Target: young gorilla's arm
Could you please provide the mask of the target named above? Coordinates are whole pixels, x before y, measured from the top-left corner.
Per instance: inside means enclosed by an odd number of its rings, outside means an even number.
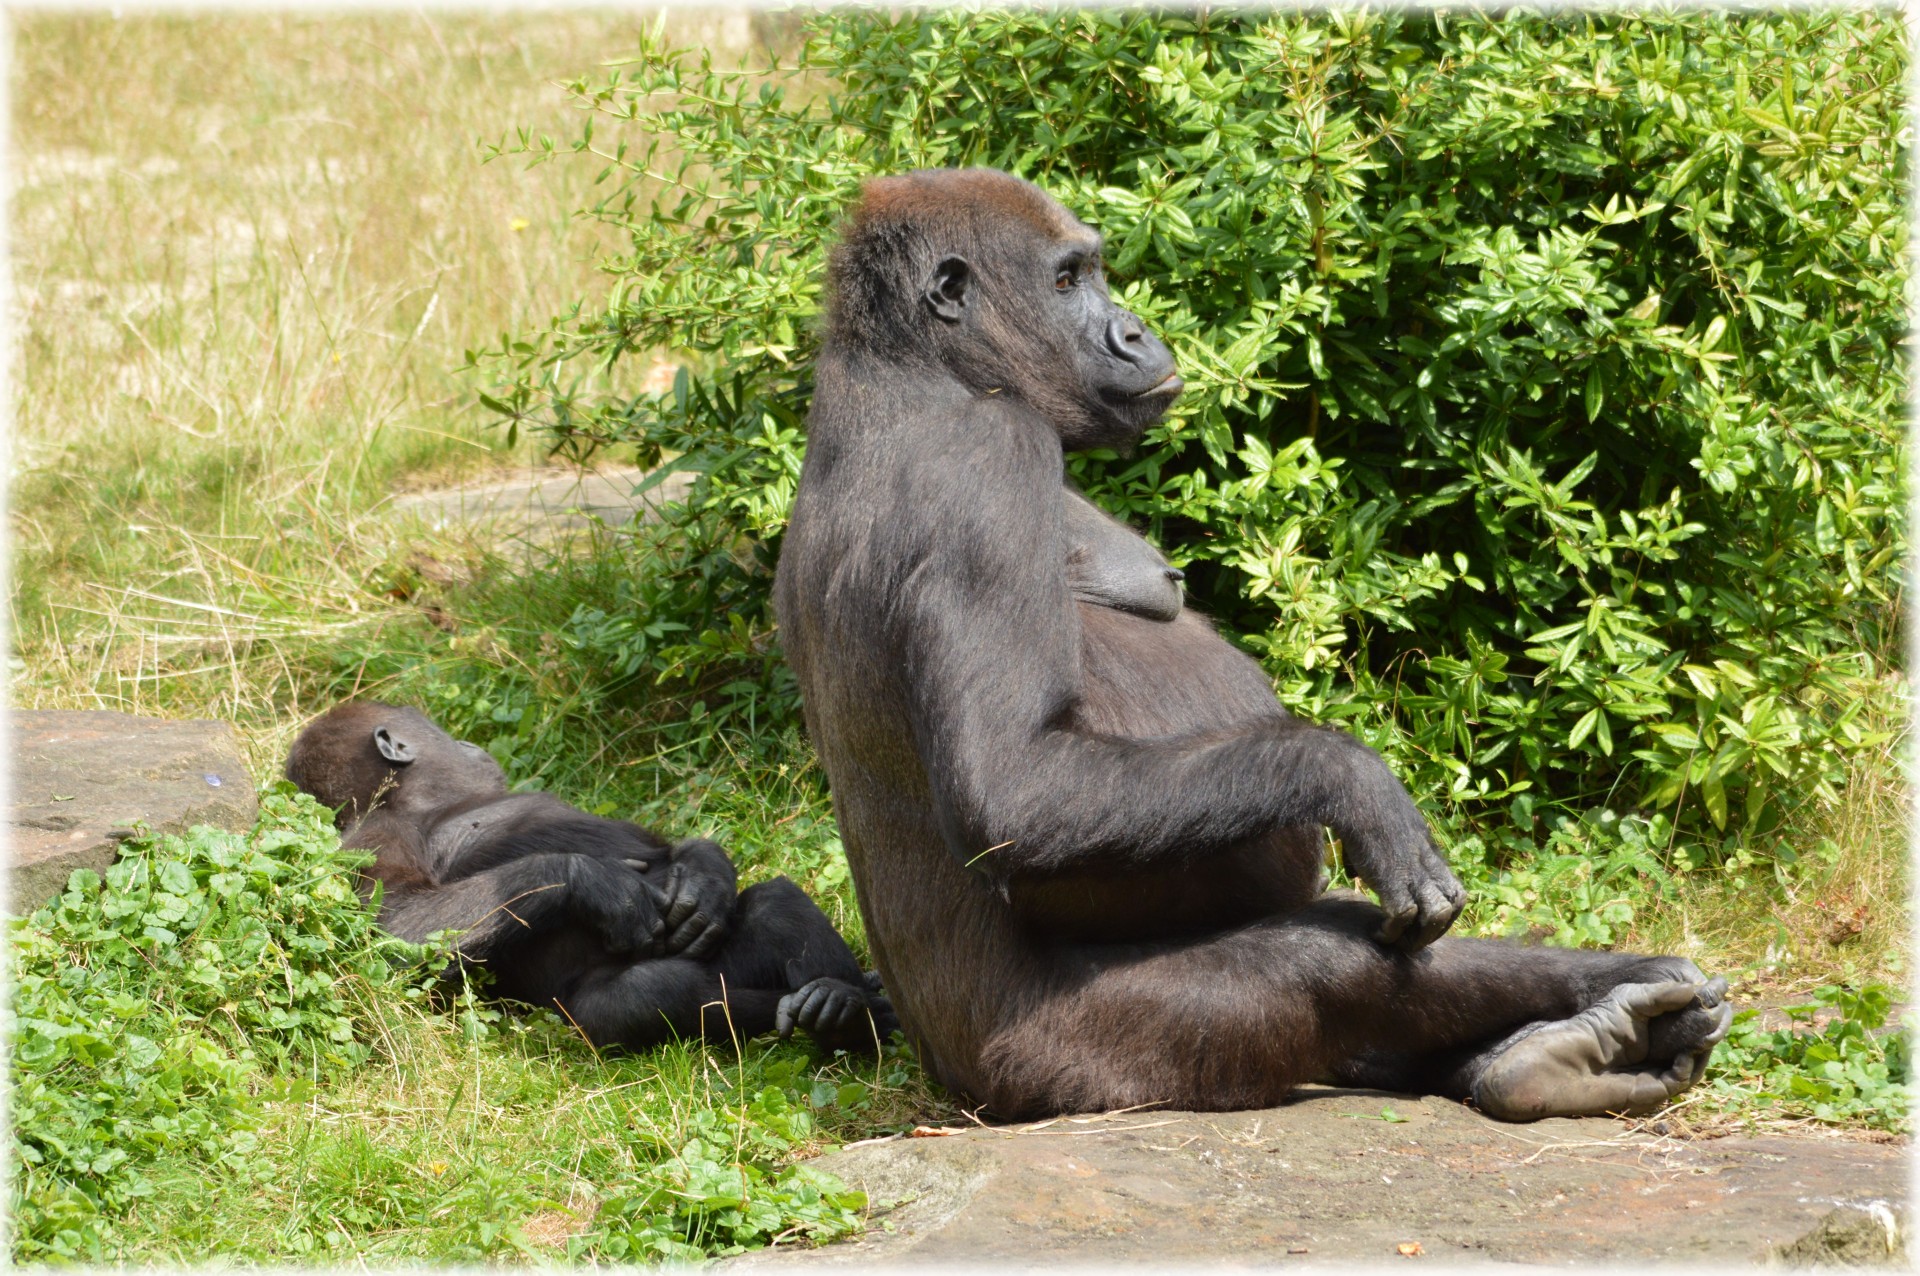
[[[659,893],[638,869],[618,861],[571,853],[540,853],[511,861],[447,883],[390,887],[381,904],[380,924],[392,934],[415,943],[441,931],[460,931],[459,952],[470,960],[486,962],[514,941],[573,922],[592,928],[610,954],[652,954],[666,936]]]
[[[892,647],[902,653],[915,738],[950,853],[996,878],[1111,866],[1119,870],[1200,858],[1281,825],[1325,824],[1342,839],[1349,869],[1377,891],[1386,914],[1378,938],[1417,948],[1446,931],[1465,896],[1431,842],[1425,820],[1381,758],[1348,734],[1287,720],[1171,738],[1129,739],[1078,732],[1071,724],[1080,675],[1078,618],[1065,581],[1057,443],[1045,422],[1021,406],[990,398],[953,422],[894,496],[905,505],[895,525],[918,530],[926,545],[906,544]]]

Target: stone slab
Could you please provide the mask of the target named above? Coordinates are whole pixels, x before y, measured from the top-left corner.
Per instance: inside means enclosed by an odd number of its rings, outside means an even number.
[[[396,498],[393,507],[396,513],[418,517],[435,530],[465,527],[499,536],[523,535],[535,540],[601,523],[616,527],[654,513],[665,504],[682,498],[692,479],[687,473],[673,473],[645,492],[636,492],[651,471],[637,467],[611,467],[587,470],[569,468],[538,470],[524,477],[483,482]]]
[[[15,914],[33,911],[58,894],[75,868],[107,868],[137,820],[161,832],[179,832],[202,823],[239,831],[252,827],[257,813],[257,797],[233,725],[222,721],[153,719],[109,711],[13,711],[8,716],[12,753],[7,909]]]
[[[1644,1133],[1610,1120],[1551,1120],[1523,1126],[1499,1124],[1445,1100],[1312,1088],[1278,1110],[1212,1114],[1138,1112],[856,1145],[813,1162],[867,1192],[875,1207],[870,1230],[859,1239],[819,1248],[780,1248],[732,1260],[736,1266],[861,1265],[917,1270],[943,1265],[1149,1267],[1375,1266],[1398,1263],[1568,1265],[1750,1264],[1765,1261],[1837,1219],[1867,1222],[1841,1230],[1867,1238],[1896,1236],[1908,1202],[1908,1145],[1782,1135],[1683,1140]],[[1903,1251],[1881,1243],[1886,1258],[1904,1261]]]

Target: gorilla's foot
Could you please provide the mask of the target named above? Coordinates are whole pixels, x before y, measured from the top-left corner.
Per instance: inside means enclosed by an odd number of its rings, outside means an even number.
[[[900,1026],[889,1000],[871,989],[876,983],[871,973],[857,986],[829,976],[819,977],[805,983],[781,999],[776,1010],[776,1029],[781,1037],[789,1037],[796,1028],[804,1030],[826,1049],[856,1049],[886,1042]]]
[[[1727,1035],[1733,1018],[1724,978],[1707,982],[1676,981],[1619,985],[1592,1007],[1568,1019],[1531,1025],[1514,1036],[1486,1065],[1472,1085],[1473,1101],[1487,1115],[1508,1121],[1530,1121],[1546,1117],[1645,1113],[1699,1081],[1713,1048]]]

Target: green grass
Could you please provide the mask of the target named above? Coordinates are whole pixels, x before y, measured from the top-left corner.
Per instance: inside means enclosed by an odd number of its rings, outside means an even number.
[[[746,1042],[738,1053],[678,1045],[639,1056],[598,1056],[554,1015],[513,1016],[426,977],[444,958],[382,937],[353,889],[359,854],[340,852],[329,813],[284,786],[267,794],[259,827],[249,836],[211,830],[134,842],[105,874],[77,873],[59,901],[15,927],[12,1108],[17,1124],[13,1251],[15,1258],[190,1262],[212,1253],[263,1261],[324,1257],[376,1261],[536,1256],[555,1247],[607,1259],[692,1257],[787,1236],[833,1236],[857,1226],[863,1200],[797,1161],[826,1140],[905,1123],[927,1099],[901,1049],[821,1061],[800,1045]]]
[[[397,494],[543,464],[529,441],[512,448],[475,413],[463,352],[541,319],[590,287],[598,231],[571,218],[593,175],[574,166],[480,165],[475,141],[521,127],[568,132],[565,98],[550,85],[629,48],[637,17],[548,13],[536,17],[134,18],[27,16],[15,28],[15,248],[22,348],[11,498],[14,703],[232,719],[260,778],[272,777],[301,722],[350,693],[417,703],[501,756],[516,780],[680,834],[718,835],[752,881],[785,872],[809,889],[858,948],[864,942],[821,777],[804,739],[697,713],[682,691],[621,678],[580,617],[633,614],[650,563],[647,536],[603,530],[561,553],[427,529],[392,512]],[[367,1060],[329,1072],[270,1061],[237,1082],[248,1112],[230,1156],[162,1148],[144,1170],[151,1191],[110,1205],[75,1256],[107,1261],[621,1258],[734,1243],[719,1204],[689,1223],[684,1201],[724,1201],[727,1174],[760,1173],[748,1194],[806,1216],[808,1191],[775,1180],[822,1144],[952,1115],[910,1063],[822,1059],[796,1045],[666,1049],[638,1058],[599,1058],[553,1020],[456,1013],[398,995],[368,998],[355,1013]],[[1621,943],[1680,952],[1745,976],[1744,994],[1797,1002],[1821,984],[1901,979],[1907,954],[1904,794],[1889,755],[1859,770],[1843,801],[1787,834],[1803,854],[1779,875],[1763,860],[1681,877],[1667,897],[1639,900]],[[766,34],[742,16],[692,26],[686,37],[743,52]],[[89,968],[89,942],[46,934],[48,970]],[[148,1013],[197,1024],[158,984],[141,984]],[[1770,1121],[1778,1111],[1733,1095],[1716,1121]],[[1742,1056],[1760,1078],[1785,1046],[1753,1039]]]

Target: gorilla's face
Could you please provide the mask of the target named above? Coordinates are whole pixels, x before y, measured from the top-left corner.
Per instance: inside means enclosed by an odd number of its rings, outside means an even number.
[[[1041,279],[1028,282],[1049,299],[1037,308],[1043,344],[1065,343],[1070,351],[1070,376],[1077,382],[1088,436],[1062,438],[1069,447],[1127,446],[1163,415],[1185,386],[1169,350],[1135,315],[1115,303],[1108,292],[1098,237],[1080,226],[1081,236],[1038,255]],[[1056,327],[1060,336],[1046,342],[1044,329]]]
[[[286,776],[298,786],[337,811],[342,824],[364,816],[378,803],[400,810],[467,797],[481,797],[505,792],[505,775],[496,761],[482,747],[452,738],[417,709],[361,700],[337,706],[304,729],[290,750]]]
[[[371,733],[370,743],[383,760],[398,770],[393,804],[397,807],[415,805],[409,799],[417,794],[442,805],[456,798],[481,797],[505,792],[506,784],[503,769],[487,751],[474,743],[455,739],[415,708],[383,706],[387,711]]]
[[[932,268],[913,284],[922,306],[913,323],[931,326],[933,344],[949,371],[977,394],[1011,393],[1051,422],[1068,451],[1103,446],[1126,448],[1164,414],[1184,387],[1169,349],[1134,315],[1114,302],[1107,289],[1100,236],[1033,185],[1000,173],[972,171],[944,176],[945,206],[918,218],[913,229]],[[906,184],[935,175],[909,175]]]

